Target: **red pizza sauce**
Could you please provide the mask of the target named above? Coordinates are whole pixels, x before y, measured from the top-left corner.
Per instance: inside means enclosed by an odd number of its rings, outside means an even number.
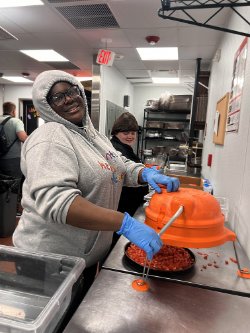
[[[168,245],[163,245],[160,251],[154,256],[152,262],[151,260],[150,268],[155,270],[166,271],[178,271],[187,269],[193,265],[194,259],[186,249],[172,246]],[[131,244],[126,251],[127,256],[133,261],[142,266],[144,266],[145,262],[145,252],[134,244]],[[149,261],[147,261],[148,266]]]

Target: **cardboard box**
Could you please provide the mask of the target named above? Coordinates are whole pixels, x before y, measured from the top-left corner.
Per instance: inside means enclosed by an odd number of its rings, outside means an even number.
[[[171,174],[167,174],[168,176],[173,177],[177,177],[180,181],[180,187],[185,188],[191,188],[201,190],[203,190],[203,179],[198,177],[185,176],[181,175]]]

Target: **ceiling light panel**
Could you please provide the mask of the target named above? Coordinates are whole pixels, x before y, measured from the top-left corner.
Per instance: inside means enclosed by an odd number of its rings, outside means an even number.
[[[149,47],[147,48],[136,48],[137,52],[138,52],[141,59],[142,60],[178,60],[178,48],[176,47]]]
[[[75,76],[76,79],[81,82],[88,81],[92,81],[92,77],[81,77]]]
[[[178,77],[172,78],[174,77],[169,78],[153,77],[152,78],[152,82],[156,84],[176,84],[180,83],[179,79]]]
[[[56,51],[49,49],[51,50],[20,50],[20,52],[21,52],[32,58],[41,62],[61,62],[70,61],[56,52]]]
[[[29,6],[44,5],[44,3],[40,0],[1,0],[0,3],[0,8],[18,7],[25,6]]]
[[[34,82],[29,79],[23,77],[13,76],[2,76],[2,78],[12,82],[21,83],[31,83]]]

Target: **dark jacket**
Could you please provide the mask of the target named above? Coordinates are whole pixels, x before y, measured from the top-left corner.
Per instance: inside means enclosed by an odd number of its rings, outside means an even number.
[[[118,211],[122,212],[126,212],[133,216],[139,206],[143,203],[144,199],[143,200],[144,196],[148,193],[148,186],[132,187],[127,187],[123,186],[118,208]],[[135,162],[141,163],[141,161],[139,157],[135,154],[131,146],[124,144],[115,136],[113,136],[111,140],[111,142],[116,150],[120,151],[125,157]]]

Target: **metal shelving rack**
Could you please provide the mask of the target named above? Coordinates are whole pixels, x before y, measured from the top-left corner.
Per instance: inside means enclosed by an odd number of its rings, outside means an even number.
[[[143,151],[146,149],[153,149],[159,145],[165,147],[165,154],[168,154],[169,149],[178,147],[181,144],[187,143],[188,139],[189,132],[190,126],[190,116],[191,110],[155,110],[148,108],[144,109],[143,125],[141,135],[141,158],[144,162],[144,155]],[[171,124],[179,124],[180,128],[174,127],[171,128]],[[156,122],[157,126],[155,128],[152,122]],[[185,136],[181,134],[186,132],[186,139],[184,139]],[[153,134],[154,133],[159,136],[155,137],[154,138]],[[176,157],[176,161],[180,159]]]

